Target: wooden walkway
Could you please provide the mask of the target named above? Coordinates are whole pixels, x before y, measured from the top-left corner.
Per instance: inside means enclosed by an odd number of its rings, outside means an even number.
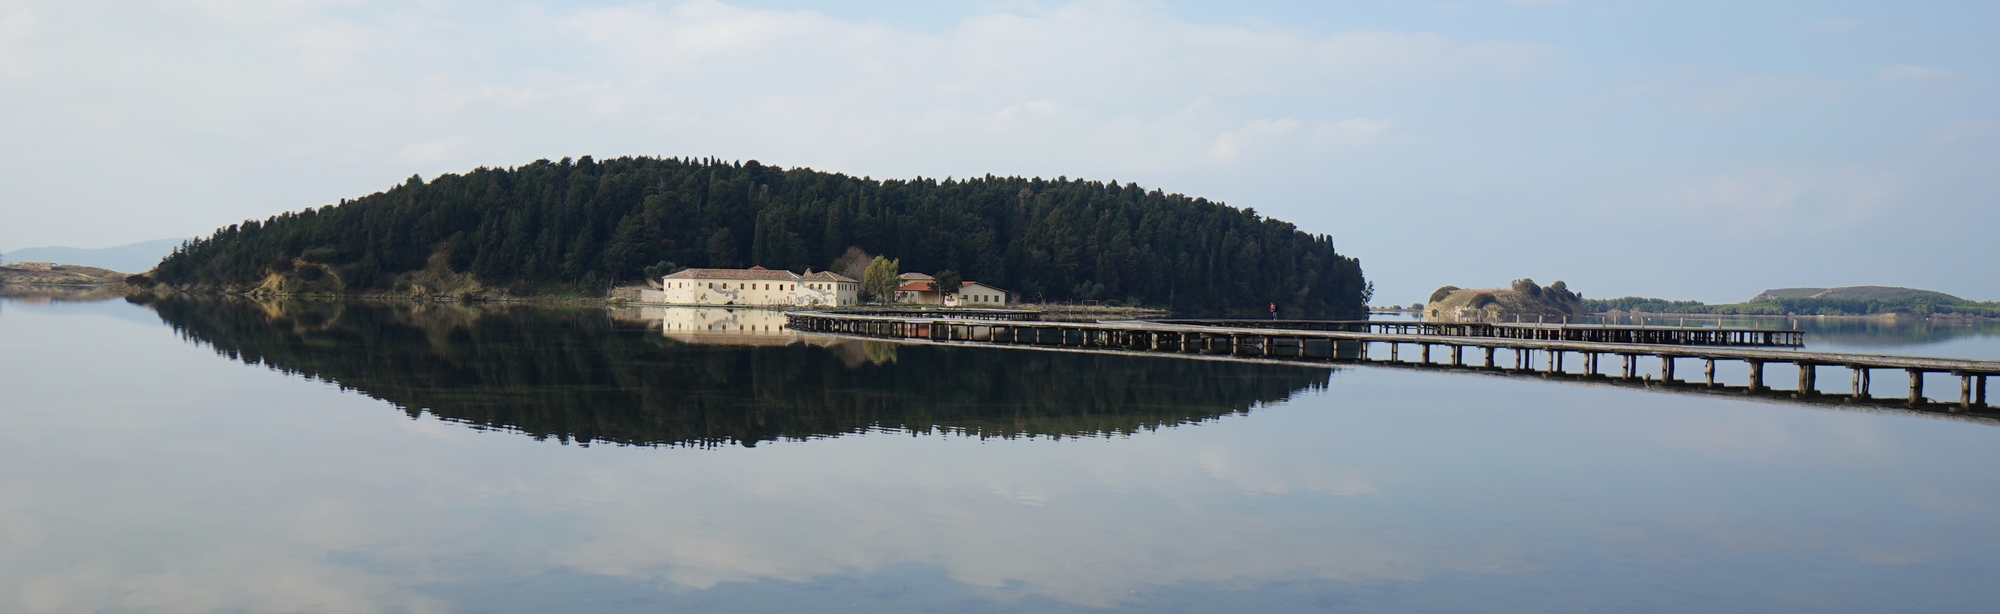
[[[1449,323],[1408,321],[1218,320],[1174,319],[1151,321],[1161,324],[1180,326],[1216,326],[1234,328],[1341,331],[1412,335],[1485,337],[1517,339],[1685,345],[1764,347],[1804,347],[1804,331],[1789,329],[1765,329],[1573,324],[1561,323]]]
[[[1495,334],[1429,334],[1456,330],[1421,328],[1428,326],[1473,326],[1381,321],[1359,331],[1356,322],[1327,322],[1322,330],[1238,325],[1264,321],[1143,321],[1086,323],[1023,321],[995,321],[817,312],[790,312],[787,327],[798,331],[1008,347],[1099,349],[1138,354],[1267,360],[1291,363],[1367,363],[1574,376],[1727,389],[1714,379],[1717,361],[1740,361],[1748,366],[1750,393],[1777,392],[1763,378],[1767,364],[1795,364],[1800,381],[1789,393],[1800,397],[1833,396],[1817,392],[1817,376],[1821,367],[1846,368],[1852,375],[1851,394],[1838,396],[1859,404],[1880,401],[1869,393],[1874,371],[1904,371],[1911,384],[1904,406],[1921,407],[1933,404],[1924,394],[1924,374],[1941,373],[1960,378],[1957,408],[1986,410],[1988,377],[2000,375],[2000,361],[1814,352],[1778,348],[1687,344],[1684,337],[1659,343],[1530,338],[1534,335],[1569,336],[1567,325],[1493,325]],[[1677,368],[1683,359],[1703,361],[1702,380],[1682,380]],[[1657,379],[1638,370],[1640,357],[1657,357],[1661,366]],[[1513,326],[1534,326],[1514,336],[1503,336]],[[1605,357],[1617,357],[1617,371],[1606,370]],[[1572,355],[1581,363],[1574,373],[1565,363]],[[1415,353],[1407,361],[1401,352],[1406,345]]]

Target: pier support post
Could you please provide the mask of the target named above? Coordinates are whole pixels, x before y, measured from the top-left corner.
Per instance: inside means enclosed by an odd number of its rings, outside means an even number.
[[[1676,381],[1675,366],[1676,368],[1675,357],[1667,355],[1662,355],[1659,357],[1662,361],[1661,374],[1662,383],[1672,383]]]
[[[1973,388],[1973,376],[1969,374],[1961,374],[1961,393],[1960,406],[1964,409],[1970,409],[1972,406]]]
[[[1711,387],[1715,386],[1715,358],[1705,358],[1704,372],[1706,385]]]
[[[1495,368],[1495,353],[1497,348],[1489,346],[1483,348],[1484,350],[1484,368]]]
[[[1923,391],[1924,381],[1923,377],[1924,371],[1917,369],[1907,369],[1910,380],[1909,393],[1909,402],[1912,406],[1921,405],[1924,401]]]
[[[1394,363],[1400,362],[1399,357],[1399,351],[1400,343],[1391,341],[1390,344],[1390,355],[1389,362]]]
[[[1753,392],[1763,390],[1763,362],[1759,360],[1745,360],[1749,367],[1749,390]]]
[[[1802,396],[1809,396],[1817,394],[1816,385],[1816,365],[1808,362],[1797,362],[1799,371],[1798,394]]]
[[[1432,344],[1428,343],[1422,344],[1421,357],[1421,362],[1425,364],[1431,363],[1431,356],[1430,356]]]
[[[1621,378],[1626,379],[1630,379],[1636,376],[1636,366],[1633,354],[1620,354],[1621,360]]]
[[[1975,387],[1975,403],[1979,406],[1983,408],[1987,406],[1987,375],[1979,375]]]
[[[1451,360],[1452,366],[1463,366],[1463,346],[1453,345],[1450,350]]]

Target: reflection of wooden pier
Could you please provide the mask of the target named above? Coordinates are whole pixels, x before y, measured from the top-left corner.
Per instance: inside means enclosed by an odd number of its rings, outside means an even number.
[[[1547,324],[1450,324],[1407,322],[1299,322],[1170,320],[1088,323],[984,320],[850,313],[791,312],[786,327],[799,331],[922,340],[945,343],[1044,348],[1099,349],[1142,354],[1244,358],[1293,362],[1389,364],[1611,380],[1656,382],[1660,385],[1727,390],[1715,378],[1717,361],[1739,361],[1748,366],[1749,383],[1738,390],[1753,393],[1781,392],[1767,386],[1764,375],[1767,364],[1796,365],[1799,383],[1788,392],[1798,397],[1866,403],[1879,402],[1870,393],[1872,372],[1898,369],[1910,376],[1909,396],[1900,403],[1917,408],[1931,403],[1924,395],[1925,374],[1949,374],[1960,379],[1958,410],[1987,409],[1987,379],[2000,373],[2000,361],[1810,352],[1782,348],[1802,346],[1804,334],[1798,331],[1692,328],[1669,334],[1664,328]],[[1850,395],[1822,394],[1817,387],[1818,367],[1845,367],[1853,374]],[[1682,380],[1676,368],[1683,359],[1704,361],[1701,380]],[[1639,369],[1642,356],[1659,360],[1658,379]],[[1606,356],[1619,359],[1615,373],[1604,369]],[[1400,353],[1406,344],[1417,354],[1407,359]],[[1567,360],[1574,355],[1578,363],[1573,370]]]

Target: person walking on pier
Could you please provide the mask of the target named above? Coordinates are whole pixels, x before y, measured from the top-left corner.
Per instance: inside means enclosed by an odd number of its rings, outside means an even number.
[[[1269,305],[1269,311],[1273,320],[1277,320],[1277,308],[1274,302]]]

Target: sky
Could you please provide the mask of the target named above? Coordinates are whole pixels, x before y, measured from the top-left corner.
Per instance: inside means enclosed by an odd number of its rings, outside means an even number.
[[[1540,0],[1320,2],[515,2],[319,0],[0,1],[0,250],[53,245],[96,247],[205,234],[220,226],[373,193],[407,178],[571,156],[708,156],[885,178],[1011,175],[1114,180],[1227,202],[1331,236],[1340,252],[1359,258],[1381,305],[1422,301],[1439,285],[1499,287],[1518,277],[1565,282],[1588,297],[1647,296],[1735,303],[1774,286],[1898,285],[2000,301],[2000,86],[1999,4],[1966,2],[1887,3]]]

